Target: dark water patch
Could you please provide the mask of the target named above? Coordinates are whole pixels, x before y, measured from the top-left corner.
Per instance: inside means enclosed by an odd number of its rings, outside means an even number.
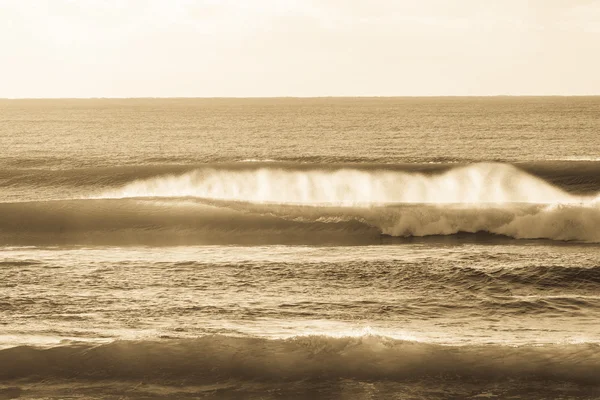
[[[562,287],[577,286],[600,285],[600,266],[586,267],[580,267],[576,265],[570,266],[545,266],[534,266],[511,268],[497,270],[492,273],[497,278],[515,283],[526,284],[530,284],[542,287]]]
[[[534,163],[520,163],[516,165],[526,171],[547,181],[552,184],[562,188],[570,193],[581,194],[596,194],[600,189],[600,161],[542,161]]]
[[[546,315],[544,316],[566,314],[572,317],[590,317],[593,310],[600,311],[600,299],[593,299],[562,297],[532,297],[528,298],[514,297],[496,297],[481,301],[478,305],[482,310],[487,310],[491,312],[498,312],[504,315],[525,314]]]
[[[40,261],[30,260],[3,260],[5,261],[0,261],[0,268],[5,267],[23,267],[34,266],[44,264]]]

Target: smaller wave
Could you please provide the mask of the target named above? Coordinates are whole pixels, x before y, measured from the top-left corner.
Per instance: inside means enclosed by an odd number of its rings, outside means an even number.
[[[120,341],[94,346],[87,344],[66,345],[45,349],[26,346],[0,350],[0,380],[31,378],[42,380],[50,378],[144,380],[152,382],[175,379],[197,382],[212,382],[233,379],[243,379],[265,381],[294,381],[311,379],[328,380],[347,379],[400,381],[428,378],[454,380],[470,379],[485,382],[511,379],[524,380],[549,380],[598,385],[600,381],[600,346],[596,344],[561,344],[517,347],[496,345],[448,346],[406,341],[371,335],[356,337],[302,336],[289,339],[270,339],[213,335],[193,339],[153,341]]]

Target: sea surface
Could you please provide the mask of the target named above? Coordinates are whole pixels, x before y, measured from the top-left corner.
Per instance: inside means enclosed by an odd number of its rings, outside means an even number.
[[[600,399],[600,97],[423,98],[0,100],[0,399],[178,399]]]

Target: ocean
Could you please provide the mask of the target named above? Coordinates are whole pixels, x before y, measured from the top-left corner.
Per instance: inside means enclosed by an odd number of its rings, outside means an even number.
[[[431,97],[425,98],[109,99],[0,100],[0,399],[178,399],[600,399],[600,97]]]

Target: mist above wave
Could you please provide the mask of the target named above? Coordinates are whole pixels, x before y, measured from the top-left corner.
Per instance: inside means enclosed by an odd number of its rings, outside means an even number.
[[[428,175],[422,173],[384,170],[361,170],[346,168],[335,170],[294,170],[271,167],[248,170],[235,170],[204,168],[178,175],[161,176],[132,182],[117,189],[106,191],[96,197],[111,198],[140,197],[179,197],[190,196],[210,199],[266,203],[351,206],[362,205],[377,205],[395,203],[419,203],[438,204],[459,203],[478,204],[501,203],[526,203],[547,204],[580,202],[587,199],[572,195],[548,183],[509,164],[491,163],[480,163],[455,168],[438,174]]]

